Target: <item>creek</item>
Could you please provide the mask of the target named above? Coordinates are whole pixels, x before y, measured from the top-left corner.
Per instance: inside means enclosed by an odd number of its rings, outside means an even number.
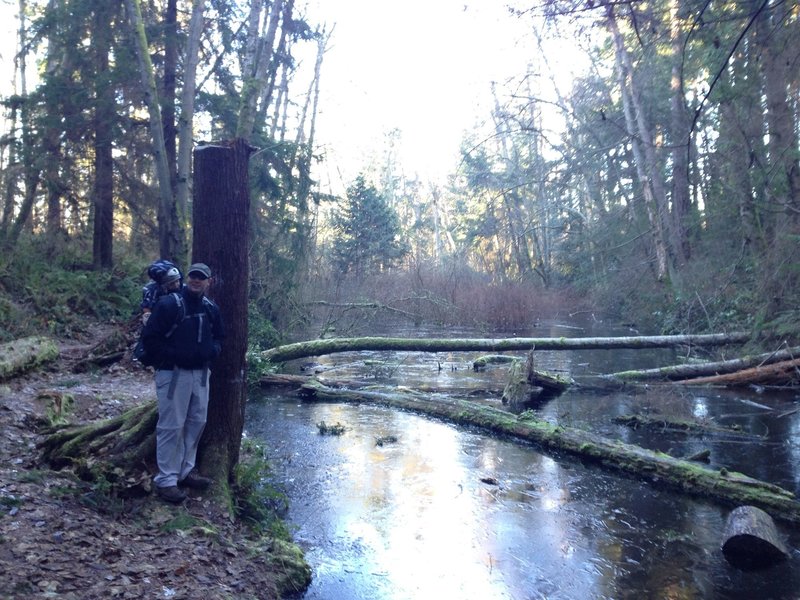
[[[797,599],[800,588],[800,529],[777,523],[791,553],[788,561],[757,571],[742,571],[727,563],[720,549],[729,508],[677,493],[570,458],[544,453],[528,445],[381,406],[302,401],[286,391],[266,390],[250,396],[246,419],[246,436],[263,443],[274,472],[274,484],[287,494],[293,534],[313,569],[313,581],[304,598],[332,600],[514,599],[661,598]],[[531,408],[542,418],[681,457],[710,449],[710,468],[729,468],[800,493],[800,415],[797,393],[759,389],[739,390],[653,386],[630,392],[599,393],[576,389]],[[314,370],[328,379],[361,380],[389,388],[431,389],[499,407],[508,366],[498,365],[476,373],[471,366],[478,353],[361,352],[336,354],[290,364],[296,372]],[[679,350],[633,350],[537,351],[536,368],[576,376],[677,364]],[[632,414],[703,420],[716,426],[739,426],[743,434],[658,431],[615,424],[613,417]],[[595,323],[543,324],[520,337],[570,337],[632,335],[630,331]],[[512,337],[508,334],[482,335],[467,331],[387,331],[392,337]],[[342,435],[320,435],[319,423],[345,426]]]

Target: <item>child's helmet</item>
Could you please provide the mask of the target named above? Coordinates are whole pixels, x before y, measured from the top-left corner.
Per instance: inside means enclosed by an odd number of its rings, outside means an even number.
[[[182,278],[181,274],[175,264],[167,260],[160,259],[153,262],[148,268],[148,276],[159,285],[163,285]]]
[[[181,279],[181,275],[179,270],[175,267],[170,267],[158,282],[162,286],[173,282]]]

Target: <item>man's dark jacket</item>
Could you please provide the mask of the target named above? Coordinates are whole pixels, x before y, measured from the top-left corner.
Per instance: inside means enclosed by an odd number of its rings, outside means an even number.
[[[147,353],[155,357],[155,369],[172,369],[176,366],[185,369],[201,369],[209,366],[210,362],[220,354],[224,332],[223,325],[218,306],[208,298],[193,296],[185,286],[179,293],[183,301],[183,311],[173,294],[165,295],[158,300],[142,332],[142,342]]]

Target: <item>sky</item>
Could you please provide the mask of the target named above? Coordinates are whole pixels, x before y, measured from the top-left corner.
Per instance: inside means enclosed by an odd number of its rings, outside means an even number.
[[[501,84],[524,73],[529,62],[536,61],[531,18],[511,15],[504,0],[307,0],[296,3],[311,24],[324,24],[333,34],[323,62],[316,143],[327,159],[319,176],[336,189],[349,182],[386,150],[389,131],[400,130],[399,157],[405,176],[443,182],[459,163],[459,147],[465,132],[490,118],[493,101],[491,93],[492,81]],[[17,0],[0,0],[0,93],[7,94],[13,66]],[[313,65],[315,50],[310,43],[306,64]]]
[[[530,22],[510,15],[502,0],[406,0],[402,2],[383,0],[309,0],[308,20],[326,24],[333,32],[329,49],[323,60],[317,139],[328,158],[332,180],[339,176],[349,180],[386,147],[386,135],[393,129],[400,130],[400,153],[405,176],[418,175],[425,179],[441,179],[457,165],[459,146],[465,131],[489,117],[492,105],[491,83],[505,81],[524,72],[532,51],[529,38]]]

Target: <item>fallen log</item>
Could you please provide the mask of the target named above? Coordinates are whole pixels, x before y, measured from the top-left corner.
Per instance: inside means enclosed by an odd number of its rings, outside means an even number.
[[[48,362],[55,360],[59,357],[59,350],[54,340],[40,336],[31,336],[33,337],[22,338],[0,345],[0,381],[18,376]]]
[[[390,394],[372,391],[335,390],[316,383],[309,383],[301,388],[301,394],[308,399],[361,403],[377,403],[442,419],[462,425],[478,427],[490,432],[511,436],[534,444],[543,451],[566,453],[598,464],[606,468],[638,476],[645,480],[728,505],[753,505],[769,511],[774,517],[800,525],[800,503],[793,493],[776,485],[723,469],[717,471],[661,453],[602,437],[583,430],[561,426],[534,418],[527,412],[519,416],[498,409],[459,399],[432,399],[426,395],[410,392]]]
[[[771,516],[755,506],[740,506],[732,511],[727,519],[725,531],[723,537],[722,551],[726,559],[735,566],[742,569],[756,569],[766,567],[789,558],[789,552],[778,534],[776,527]]]
[[[676,380],[675,384],[702,385],[717,385],[736,386],[757,385],[792,386],[800,384],[800,358],[741,370],[731,373],[690,379]]]
[[[261,353],[262,358],[273,363],[277,363],[307,357],[354,351],[408,351],[431,352],[475,351],[488,352],[516,351],[541,350],[628,349],[662,348],[685,345],[696,346],[710,346],[745,343],[750,337],[747,333],[657,336],[598,337],[588,338],[527,338],[481,339],[468,338],[452,339],[415,339],[378,337],[338,338],[305,341],[279,346]]]
[[[473,362],[473,371],[483,371],[488,365],[495,364],[507,364],[518,360],[516,357],[507,355],[487,355],[476,358]]]
[[[741,428],[717,426],[709,423],[703,423],[696,421],[671,419],[664,417],[655,417],[640,415],[620,415],[612,419],[612,422],[634,428],[632,429],[645,428],[651,430],[660,431],[681,432],[689,434],[705,434],[709,433],[724,434],[729,434],[739,436],[749,436]],[[760,440],[764,438],[759,436],[752,436]]]
[[[700,363],[696,364],[674,365],[651,369],[626,371],[613,373],[603,376],[609,379],[624,381],[674,380],[687,380],[704,376],[713,376],[740,371],[744,369],[800,358],[800,347],[793,347],[778,351],[724,361]]]

